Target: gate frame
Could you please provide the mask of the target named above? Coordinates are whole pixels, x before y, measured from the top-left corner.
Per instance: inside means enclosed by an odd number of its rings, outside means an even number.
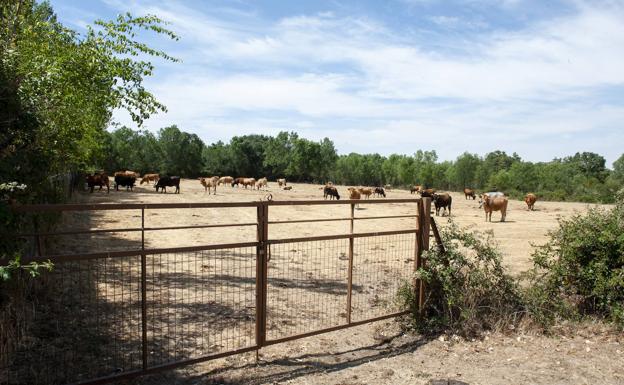
[[[141,338],[141,354],[142,368],[75,383],[82,385],[106,384],[114,381],[125,380],[189,365],[248,352],[258,351],[263,347],[409,314],[408,310],[357,321],[351,321],[354,238],[415,233],[413,273],[424,266],[423,252],[429,250],[429,239],[432,223],[430,198],[413,198],[408,199],[351,200],[312,200],[188,203],[114,204],[47,204],[15,206],[11,209],[17,213],[45,213],[73,211],[128,210],[141,210],[141,227],[49,232],[41,232],[36,225],[33,233],[21,233],[18,237],[32,237],[35,242],[36,255],[22,258],[24,262],[52,260],[58,262],[117,257],[140,256]],[[255,345],[243,348],[152,366],[148,366],[147,309],[147,255],[234,248],[256,246],[256,286]],[[268,246],[273,244],[324,240],[349,239],[347,309],[347,322],[336,326],[270,340],[266,339],[268,278]],[[151,249],[145,249],[145,231],[231,227],[256,225],[256,241],[198,246]],[[141,231],[141,249],[135,250],[63,255],[43,255],[43,237],[50,236],[112,232],[135,232]],[[145,227],[145,209],[205,208],[225,208],[229,207],[246,208],[256,207],[256,222],[203,225]],[[348,234],[297,238],[269,239],[268,230],[270,224],[325,222],[330,221],[350,221]],[[277,221],[269,221],[269,206],[299,205],[304,206],[350,204],[350,217]],[[389,204],[394,203],[416,203],[417,215],[355,217],[355,204]],[[361,233],[354,233],[354,221],[359,220],[386,219],[392,218],[416,218],[415,227],[407,230]],[[412,285],[417,299],[417,310],[421,312],[425,297],[425,283],[414,274]]]

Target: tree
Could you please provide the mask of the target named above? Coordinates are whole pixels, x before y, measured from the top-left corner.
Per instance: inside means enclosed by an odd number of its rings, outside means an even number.
[[[455,171],[453,176],[454,176],[453,184],[457,188],[473,187],[474,185],[475,177],[477,169],[481,161],[478,156],[466,152],[457,158],[453,167]]]

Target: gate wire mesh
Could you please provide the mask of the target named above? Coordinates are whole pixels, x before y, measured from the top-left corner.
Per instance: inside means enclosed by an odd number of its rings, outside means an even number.
[[[346,319],[346,305],[348,262],[348,239],[277,244],[270,246],[270,260],[268,264],[267,313],[267,339],[275,339],[292,336],[343,324]]]
[[[51,284],[43,286],[47,293],[38,293],[47,300],[38,303],[34,315],[28,326],[28,337],[21,340],[17,351],[13,352],[13,365],[8,368],[6,379],[7,384],[64,384],[141,368],[141,307],[140,284],[140,257],[110,258],[57,263],[55,269],[44,278]]]
[[[160,254],[147,256],[147,296],[148,366],[154,366],[252,346],[255,342],[255,297],[256,251],[255,247],[209,250],[190,253]]]
[[[373,318],[400,311],[395,301],[398,290],[401,285],[412,278],[415,251],[416,233],[411,234],[401,234],[360,238],[354,240],[353,284],[352,305],[352,321],[358,321]]]

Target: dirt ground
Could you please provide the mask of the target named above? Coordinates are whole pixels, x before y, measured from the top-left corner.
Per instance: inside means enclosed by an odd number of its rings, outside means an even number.
[[[205,363],[142,380],[149,384],[262,384],[266,383],[355,385],[370,384],[624,384],[622,335],[588,328],[572,335],[555,337],[495,334],[478,341],[427,339],[401,333],[397,321],[385,321],[262,348],[258,363],[253,352]],[[269,279],[275,279],[274,320],[269,322],[269,336],[276,338],[331,325],[325,322],[327,316],[344,318],[342,300],[345,288],[337,285],[344,271],[344,244],[340,242],[323,246],[335,255],[320,255],[315,245],[305,248],[285,247],[275,250]],[[503,254],[504,262],[515,275],[529,268],[532,245],[543,243],[549,230],[556,228],[558,218],[587,210],[588,204],[537,201],[535,211],[527,211],[524,202],[510,201],[506,222],[486,223],[477,201],[463,199],[463,194],[453,193],[452,218],[462,227],[492,231]],[[147,281],[163,283],[159,279],[168,279],[176,289],[147,295],[157,303],[168,303],[152,317],[171,313],[169,302],[180,297],[193,307],[206,300],[215,305],[219,295],[227,299],[220,305],[253,307],[253,267],[244,249],[230,255],[203,255],[190,258],[179,266],[166,261],[155,261],[156,269],[179,275],[188,272],[189,266],[200,267],[206,290],[199,293],[196,284],[178,288],[179,282],[156,271]],[[140,203],[253,201],[265,198],[269,192],[274,200],[296,200],[323,199],[319,185],[292,184],[292,191],[282,191],[272,182],[267,191],[253,191],[242,188],[218,187],[216,196],[206,194],[197,180],[182,180],[180,194],[155,194],[153,187],[135,187],[135,192],[117,191],[79,194],[79,200],[95,203],[114,202]],[[371,307],[382,315],[400,280],[409,277],[409,249],[392,249],[394,241],[406,243],[406,239],[387,239],[378,244],[362,244],[358,261],[380,263],[376,270],[361,270],[360,297],[354,301],[365,310]],[[146,210],[146,227],[226,223],[252,223],[257,215],[253,208]],[[149,232],[145,235],[147,248],[255,241],[255,226]],[[241,318],[225,310],[221,313],[233,325],[231,330],[224,324],[216,347],[213,336],[198,344],[203,348],[190,353],[202,353],[247,346],[250,342],[241,331],[250,331],[253,325],[249,313]],[[326,206],[271,206],[270,220],[349,217],[348,205]],[[269,238],[284,238],[345,233],[349,222],[322,222],[270,226]],[[99,212],[86,219],[82,213],[72,217],[70,222],[82,223],[91,228],[112,228],[140,226],[140,212]],[[185,350],[176,339],[183,334],[189,346],[205,336],[170,329],[170,324],[163,321],[150,331],[150,337],[160,335],[164,352]],[[410,203],[391,205],[360,205],[355,217],[416,214],[416,206]],[[413,227],[415,218],[387,220],[356,221],[355,232],[395,230]],[[90,238],[90,245],[108,249],[136,247],[140,235],[136,233],[115,233],[115,243],[108,238]],[[231,278],[216,275],[217,267],[227,270],[240,281],[219,292],[208,288],[216,281],[231,282]],[[387,191],[387,198],[414,198],[407,190]],[[202,325],[208,321],[195,314],[187,317],[188,322]],[[299,306],[310,304],[321,312],[302,312]],[[83,251],[81,242],[69,242],[72,252]],[[447,217],[437,217],[440,226],[447,224]],[[337,186],[342,197],[347,195],[346,187]],[[211,262],[201,265],[202,258],[208,258]],[[289,303],[293,293],[298,302]],[[500,213],[494,213],[493,219],[498,221]],[[109,286],[100,290],[116,290]]]

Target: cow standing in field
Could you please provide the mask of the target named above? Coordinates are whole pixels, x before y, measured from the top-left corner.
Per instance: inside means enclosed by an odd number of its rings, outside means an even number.
[[[162,193],[166,193],[166,187],[174,187],[176,188],[175,193],[180,193],[180,177],[178,176],[165,176],[161,178],[160,178],[156,184],[155,187],[157,193],[160,189],[162,189]]]
[[[256,187],[259,191],[262,187],[268,188],[268,183],[267,178],[260,178],[256,183]]]
[[[373,189],[369,188],[363,188],[361,187],[357,189],[359,191],[361,195],[366,197],[368,200],[373,193]]]
[[[327,199],[328,195],[330,197],[330,201],[331,200],[335,199],[340,200],[340,196],[336,187],[330,186],[325,186],[324,189],[324,199]]]
[[[204,186],[206,192],[210,195],[211,188],[214,192],[214,195],[216,195],[216,189],[218,184],[219,178],[218,176],[212,176],[214,177],[206,178],[199,178],[199,180],[202,186]]]
[[[238,178],[234,178],[231,183],[231,186],[234,187],[234,185],[240,187],[240,186],[246,178],[240,177],[236,177]]]
[[[501,211],[501,222],[504,222],[506,218],[506,212],[508,203],[508,199],[504,196],[491,196],[486,193],[482,195],[482,205],[485,211],[486,223],[488,220],[491,222],[492,211]]]
[[[423,198],[427,197],[432,198],[433,196],[436,192],[436,190],[434,189],[428,188],[430,189],[422,189],[421,187],[420,192],[421,198]]]
[[[109,178],[106,172],[96,173],[93,175],[86,175],[86,181],[91,193],[93,193],[95,186],[100,186],[99,190],[102,190],[103,186],[107,186],[107,194],[110,190],[110,185]]]
[[[385,199],[386,196],[384,188],[380,187],[376,187],[374,190],[374,196],[381,197],[382,195]]]
[[[159,178],[159,174],[145,174],[141,180],[140,183],[141,186],[144,183],[155,182],[153,183],[157,182]]]
[[[442,216],[446,213],[447,206],[448,208],[448,216],[452,215],[451,214],[452,198],[448,193],[441,193],[439,194],[435,193],[432,198],[435,208],[436,216],[439,216],[440,209],[444,209]]]
[[[423,187],[419,185],[415,185],[410,187],[410,193],[412,194],[420,192],[422,188]]]
[[[234,178],[230,176],[225,176],[218,179],[218,185],[224,184],[232,184]]]
[[[254,178],[243,178],[242,183],[246,190],[249,185],[252,189],[254,188],[256,183],[256,179]]]
[[[137,177],[126,175],[115,175],[114,179],[115,183],[115,190],[118,191],[120,186],[126,187],[126,190],[130,189],[132,191],[135,184],[136,178]]]
[[[277,179],[278,185],[280,187],[286,186],[287,185],[286,183],[286,179],[284,178],[279,178],[281,179]]]
[[[476,199],[476,195],[474,190],[469,188],[464,188],[465,199],[467,200],[470,196],[474,201]]]
[[[524,199],[524,200],[527,205],[527,209],[533,211],[534,209],[534,205],[537,199],[537,197],[536,195],[532,193],[527,193]]]

